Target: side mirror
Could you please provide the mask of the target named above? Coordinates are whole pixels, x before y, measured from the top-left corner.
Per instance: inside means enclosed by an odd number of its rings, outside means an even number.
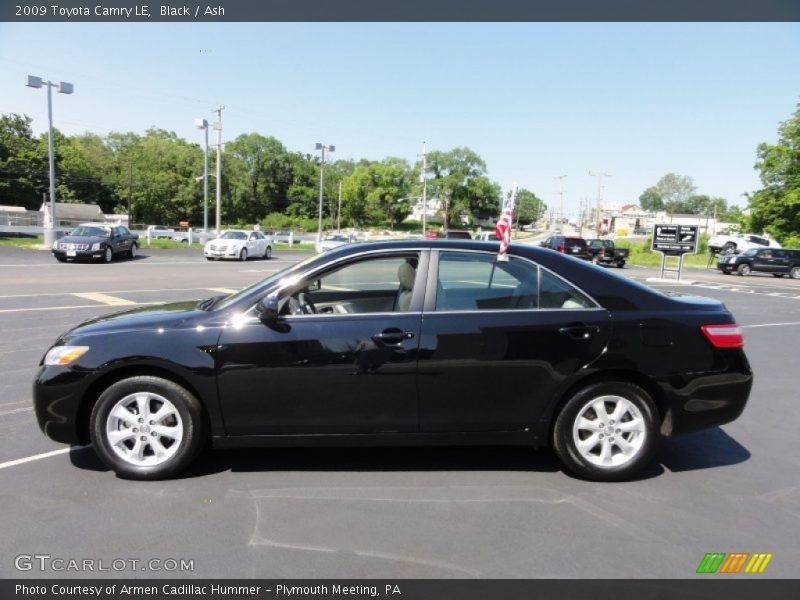
[[[278,319],[279,313],[279,299],[277,294],[270,294],[259,301],[256,306],[255,309],[256,314],[261,321],[274,321]]]

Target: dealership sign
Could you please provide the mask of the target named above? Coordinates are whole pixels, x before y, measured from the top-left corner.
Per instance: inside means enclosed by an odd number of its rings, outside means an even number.
[[[664,224],[655,224],[652,242],[652,250],[658,251],[666,254],[675,255],[691,253],[696,253],[698,245],[699,235],[698,226],[694,225]]]

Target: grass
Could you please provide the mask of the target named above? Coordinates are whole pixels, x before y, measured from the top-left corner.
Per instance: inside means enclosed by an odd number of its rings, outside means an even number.
[[[632,265],[657,267],[661,266],[662,254],[651,250],[649,244],[627,240],[619,240],[614,243],[619,247],[630,248],[631,251],[628,263]],[[697,254],[687,254],[684,259],[684,266],[688,267],[703,268],[707,267],[710,255],[706,252],[702,253],[698,252]],[[670,257],[668,260],[668,266],[677,266],[678,262],[678,257]]]
[[[0,246],[16,247],[20,248],[39,249],[44,249],[44,243],[43,236],[39,236],[34,238],[24,237],[0,237]]]

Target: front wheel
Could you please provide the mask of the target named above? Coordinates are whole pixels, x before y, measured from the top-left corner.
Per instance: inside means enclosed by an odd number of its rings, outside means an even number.
[[[264,255],[265,260],[266,259],[270,259],[272,256],[272,250],[271,246],[268,245],[266,248]]]
[[[130,259],[134,259],[137,257],[138,253],[138,246],[135,242],[131,247],[129,254]]]
[[[800,266],[795,266],[793,267],[792,267],[789,273],[790,277],[794,279],[800,279]]]
[[[243,247],[239,255],[239,260],[242,261],[246,261],[247,259],[247,249]]]
[[[745,263],[738,266],[737,271],[740,276],[746,276],[750,275],[751,271],[751,266]]]
[[[113,258],[113,251],[110,246],[106,248],[103,257],[104,263],[108,263],[112,262]]]
[[[141,480],[171,477],[185,469],[197,455],[205,442],[205,421],[200,402],[184,388],[169,380],[152,376],[135,376],[118,381],[105,390],[96,402],[90,417],[90,434],[94,448],[101,460],[121,477]]]
[[[656,448],[658,433],[658,413],[650,396],[641,387],[625,382],[600,382],[585,387],[572,396],[563,407],[556,420],[553,435],[553,442],[556,453],[569,471],[582,478],[595,481],[618,481],[630,479],[651,461]]]

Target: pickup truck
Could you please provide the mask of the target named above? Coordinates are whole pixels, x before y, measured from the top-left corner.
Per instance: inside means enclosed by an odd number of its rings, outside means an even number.
[[[591,260],[596,264],[609,265],[614,264],[619,268],[623,268],[628,260],[630,251],[628,248],[617,248],[612,240],[602,239],[591,239],[587,241],[587,250],[591,256]]]

